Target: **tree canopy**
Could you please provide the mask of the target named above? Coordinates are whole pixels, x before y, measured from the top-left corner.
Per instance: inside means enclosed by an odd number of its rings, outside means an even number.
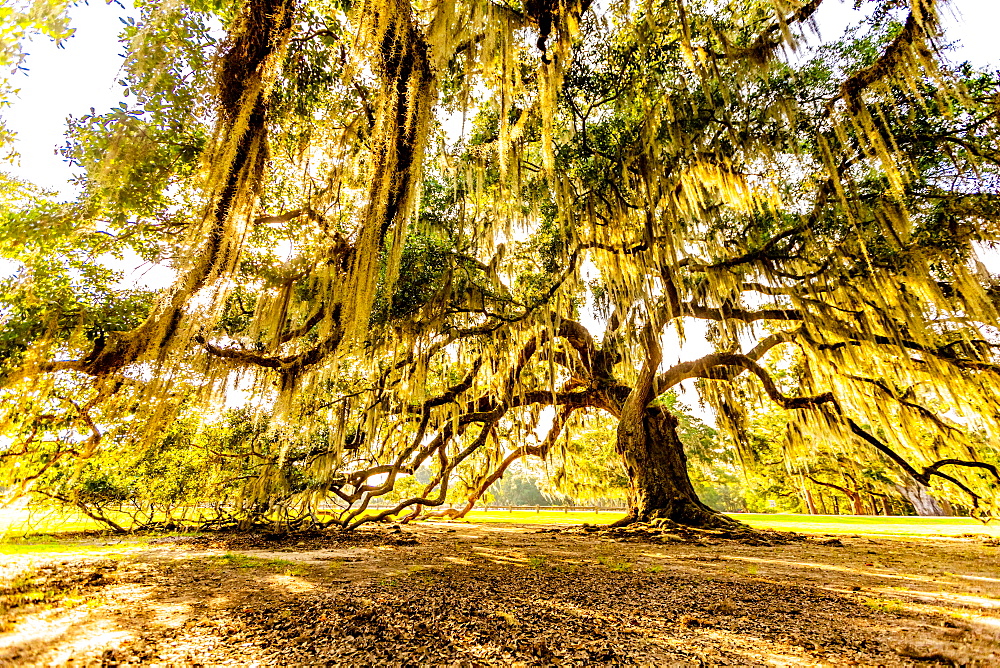
[[[208,497],[214,522],[316,521],[319,504],[333,504],[333,521],[346,527],[460,500],[469,508],[515,461],[532,455],[552,463],[563,476],[607,476],[607,450],[578,439],[603,421],[628,479],[630,521],[660,519],[695,524],[728,523],[697,499],[679,430],[691,432],[672,392],[692,378],[745,464],[761,460],[748,420],[767,405],[783,411],[768,443],[798,480],[831,485],[835,476],[865,466],[893,484],[929,490],[989,519],[1000,504],[998,283],[976,256],[999,239],[998,77],[948,60],[937,0],[878,0],[841,39],[806,48],[823,0],[673,0],[592,4],[588,0],[460,1],[181,0],[144,4],[122,34],[127,53],[119,108],[71,119],[63,155],[80,169],[80,198],[66,204],[15,180],[3,185],[2,252],[19,270],[2,284],[0,478],[11,496],[32,493],[99,512],[103,504],[141,497],[150,516]],[[174,269],[175,281],[160,292],[123,288],[114,261],[128,252]],[[713,353],[671,365],[672,349],[689,331],[706,331]],[[372,514],[368,505],[389,498],[396,505]]]

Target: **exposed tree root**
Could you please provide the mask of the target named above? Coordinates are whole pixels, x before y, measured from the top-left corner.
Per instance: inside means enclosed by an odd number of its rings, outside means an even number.
[[[806,537],[796,533],[767,530],[756,530],[737,522],[724,527],[697,527],[682,525],[664,518],[646,522],[633,521],[624,526],[619,523],[606,526],[585,525],[581,528],[555,529],[551,531],[564,531],[568,533],[583,533],[596,534],[615,541],[630,542],[667,543],[686,542],[699,544],[710,543],[720,540],[728,540],[750,545],[772,545],[803,541]]]
[[[569,528],[561,530],[571,533],[583,532],[594,533],[616,540],[631,542],[671,543],[676,542],[702,543],[717,540],[732,540],[751,545],[773,545],[804,540],[805,536],[789,532],[754,529],[732,518],[702,506],[688,503],[682,512],[669,509],[655,509],[640,515],[634,511],[624,518],[609,525],[584,525],[580,528]]]
[[[671,507],[640,510],[633,509],[626,517],[611,524],[609,528],[623,527],[638,523],[654,525],[660,527],[664,526],[715,529],[727,529],[748,528],[740,522],[713,510],[697,501],[678,499]]]

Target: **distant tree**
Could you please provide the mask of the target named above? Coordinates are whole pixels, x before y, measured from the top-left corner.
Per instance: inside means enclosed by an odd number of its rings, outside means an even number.
[[[539,488],[535,480],[522,474],[513,473],[504,477],[489,488],[488,492],[492,494],[494,503],[502,505],[525,506],[535,505],[540,506],[549,506],[554,505],[552,498],[544,494]]]

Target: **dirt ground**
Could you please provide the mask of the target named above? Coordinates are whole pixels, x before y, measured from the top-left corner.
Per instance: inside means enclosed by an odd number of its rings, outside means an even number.
[[[347,535],[335,531],[285,537],[263,534],[147,538],[139,541],[81,537],[78,551],[3,556],[0,565],[0,665],[425,665],[680,665],[801,666],[1000,665],[1000,546],[986,539],[791,538],[777,533],[746,542],[713,535],[681,536],[664,531],[603,532],[585,528],[562,530],[533,526],[431,522],[407,526],[367,526]]]

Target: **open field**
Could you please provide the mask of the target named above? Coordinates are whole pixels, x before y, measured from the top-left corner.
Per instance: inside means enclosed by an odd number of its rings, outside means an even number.
[[[982,534],[1000,538],[1000,522],[993,522],[986,525],[972,518],[950,517],[910,517],[809,515],[789,514],[729,514],[754,528],[822,534],[841,534],[933,536],[961,536],[965,534]],[[552,525],[607,524],[623,517],[623,513],[607,512],[567,512],[543,509],[538,512],[532,511],[473,511],[467,517],[468,521],[476,523],[518,523]]]
[[[959,537],[968,534],[1000,537],[1000,522],[985,524],[972,518],[952,517],[924,517],[775,514],[729,514],[754,528],[817,534],[878,535]],[[0,538],[88,531],[104,531],[105,527],[82,514],[54,511],[29,513],[22,509],[2,509],[0,513]],[[508,510],[472,511],[464,521],[479,523],[559,525],[608,524],[623,517],[623,513],[614,511],[592,512],[568,511],[542,508],[538,510]],[[0,554],[5,549],[0,542]]]
[[[795,532],[829,534],[889,535],[909,536],[952,537],[972,534],[1000,537],[1000,522],[983,523],[972,518],[950,517],[908,517],[807,515],[787,514],[733,514],[731,516],[753,527]]]

